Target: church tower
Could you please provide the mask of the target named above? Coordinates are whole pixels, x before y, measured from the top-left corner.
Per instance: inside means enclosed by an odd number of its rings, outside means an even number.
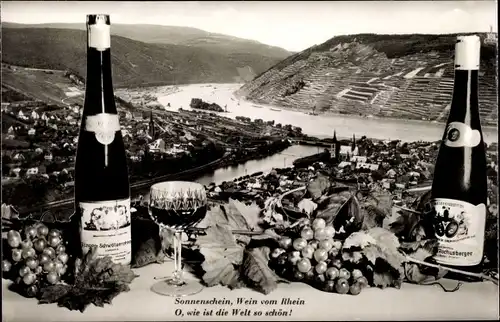
[[[356,148],[356,143],[355,134],[353,134],[353,138],[351,147],[351,151],[354,152]]]
[[[336,135],[336,131],[334,130],[333,138],[332,142],[331,151],[331,156],[334,162],[336,163],[339,161],[340,151],[340,145],[337,139]]]

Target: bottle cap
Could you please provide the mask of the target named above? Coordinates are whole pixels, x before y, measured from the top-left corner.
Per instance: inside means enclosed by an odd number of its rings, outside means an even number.
[[[480,60],[480,53],[481,41],[478,35],[474,35],[472,36],[457,36],[457,42],[455,48],[455,69],[460,70],[479,70]]]
[[[105,24],[110,25],[110,16],[107,14],[90,14],[88,15],[87,16],[87,23],[88,25],[101,24]]]
[[[103,14],[93,14],[91,15],[87,15],[88,44],[88,46],[96,49],[100,51],[103,51],[110,48],[110,19],[109,15]]]

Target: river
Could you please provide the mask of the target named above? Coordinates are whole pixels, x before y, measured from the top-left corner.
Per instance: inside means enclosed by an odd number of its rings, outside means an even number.
[[[251,160],[239,165],[222,168],[218,169],[211,173],[206,174],[194,180],[195,181],[205,185],[209,185],[212,182],[219,184],[225,181],[230,181],[238,177],[262,171],[263,172],[269,171],[275,168],[281,168],[293,166],[293,161],[299,158],[317,153],[322,151],[325,148],[301,145],[294,145],[289,147],[281,152],[265,158],[257,160]]]
[[[322,138],[331,137],[335,129],[339,138],[351,138],[353,134],[357,137],[365,136],[378,139],[398,139],[408,142],[421,140],[428,141],[435,141],[440,139],[444,129],[444,125],[425,121],[370,118],[346,115],[333,116],[319,115],[315,116],[295,111],[290,111],[283,109],[277,111],[270,108],[279,109],[281,108],[257,104],[235,98],[233,92],[239,88],[242,84],[195,84],[191,85],[179,86],[179,90],[170,94],[161,94],[167,92],[168,88],[157,88],[153,90],[161,104],[165,106],[170,103],[168,110],[189,109],[189,105],[192,98],[199,98],[210,103],[216,103],[223,107],[227,105],[227,113],[218,113],[228,117],[245,116],[253,119],[260,118],[266,121],[274,119],[276,123],[289,124],[301,127],[305,134]],[[498,142],[498,129],[490,127],[483,129],[484,138],[487,143]]]
[[[368,137],[380,139],[398,139],[409,142],[418,140],[431,141],[439,140],[444,129],[442,124],[438,124],[422,121],[414,121],[391,119],[365,118],[354,116],[343,116],[308,115],[302,112],[290,111],[276,107],[255,104],[244,100],[238,100],[232,93],[242,85],[238,84],[196,84],[192,85],[179,86],[178,90],[173,91],[171,86],[157,88],[149,91],[157,96],[160,103],[168,110],[175,111],[182,107],[184,109],[190,109],[189,105],[192,98],[199,98],[210,103],[216,103],[223,107],[227,106],[227,113],[217,113],[232,118],[243,116],[253,118],[260,118],[266,121],[274,119],[276,123],[289,124],[301,127],[304,133],[321,138],[331,137],[335,128],[338,138],[351,138],[354,133],[358,139],[364,135]],[[296,145],[290,147],[278,154],[259,160],[253,160],[237,166],[222,168],[198,178],[194,181],[207,185],[214,181],[217,185],[223,181],[229,181],[241,176],[261,171],[265,172],[272,169],[291,166],[295,159],[321,152],[322,148],[307,146]],[[486,143],[498,142],[497,129],[486,127],[483,131]],[[271,108],[280,109],[280,111],[271,110]]]

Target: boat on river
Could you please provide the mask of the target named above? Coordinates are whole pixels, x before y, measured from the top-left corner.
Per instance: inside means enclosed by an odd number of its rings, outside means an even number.
[[[270,108],[270,110],[279,112],[282,110],[280,109],[274,108]]]

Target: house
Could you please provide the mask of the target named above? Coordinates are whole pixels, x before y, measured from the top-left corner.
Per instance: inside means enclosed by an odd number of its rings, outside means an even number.
[[[407,176],[419,178],[420,177],[420,173],[414,171],[412,171],[406,174],[409,175]]]
[[[28,131],[28,135],[33,136],[36,134],[36,130],[34,128],[30,128]]]
[[[13,160],[18,161],[24,161],[25,159],[24,155],[20,153],[18,153],[14,155]]]
[[[39,167],[33,167],[28,169],[27,168],[26,175],[27,176],[29,176],[38,174],[39,169],[37,168]]]
[[[38,174],[46,174],[46,167],[47,166],[42,165],[38,166]]]
[[[346,161],[343,161],[338,164],[338,168],[342,169],[346,167],[350,167],[351,165],[351,163]]]
[[[396,183],[395,186],[398,190],[399,189],[404,190],[406,187],[406,185],[402,183]]]
[[[179,146],[181,145],[175,144],[174,144],[172,148],[171,148],[166,151],[165,152],[169,154],[174,155],[176,154],[185,152],[186,151]]]
[[[366,163],[367,161],[367,157],[365,156],[361,156],[355,155],[349,160],[352,162],[357,162]]]
[[[36,148],[34,152],[37,154],[42,154],[43,152],[44,151],[40,148]]]
[[[52,153],[49,152],[44,155],[44,159],[48,161],[52,161],[53,157]]]
[[[148,145],[150,146],[149,147],[151,152],[157,152],[164,153],[166,150],[166,145],[164,140],[162,139],[158,139],[155,141]]]
[[[39,114],[35,111],[34,110],[31,114],[31,118],[34,120],[38,120],[40,118]]]
[[[355,149],[353,151],[351,146],[341,145],[340,148],[339,155],[340,153],[340,158],[344,160],[350,160],[351,157],[359,155],[359,151],[358,147],[355,147]]]
[[[8,134],[14,134],[15,130],[14,130],[13,126],[10,126],[7,131]]]
[[[22,110],[19,110],[18,114],[16,115],[20,118],[25,118],[25,116]]]
[[[125,136],[130,136],[130,134],[128,130],[126,129],[122,129],[121,132],[123,138],[127,137]]]
[[[379,165],[377,164],[366,163],[362,162],[358,162],[356,166],[356,169],[369,169],[371,171],[377,171],[379,169]]]
[[[390,178],[395,178],[397,174],[397,173],[394,169],[390,169],[390,170],[386,172],[386,176]]]

